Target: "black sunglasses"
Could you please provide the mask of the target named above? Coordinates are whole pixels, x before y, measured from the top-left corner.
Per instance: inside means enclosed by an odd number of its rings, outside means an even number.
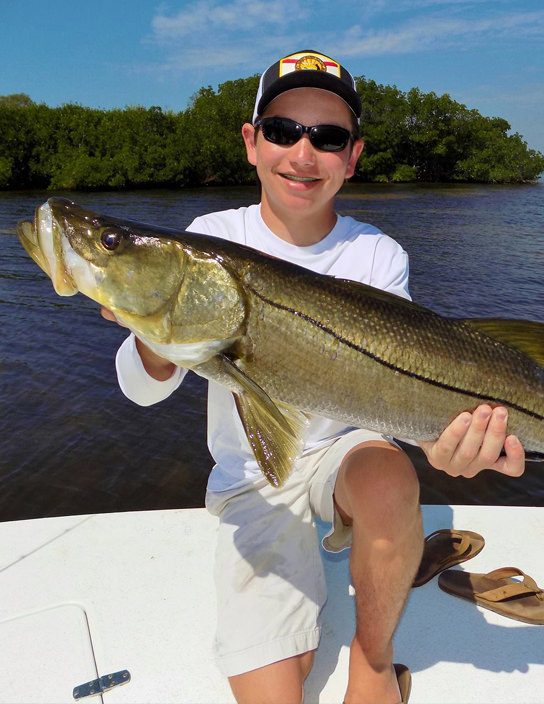
[[[264,138],[272,143],[284,146],[291,146],[300,140],[304,134],[308,134],[311,144],[318,150],[329,152],[338,152],[344,150],[350,140],[356,138],[349,130],[339,126],[322,124],[313,126],[306,126],[288,118],[280,117],[269,117],[258,120],[254,123],[254,127],[261,127]]]

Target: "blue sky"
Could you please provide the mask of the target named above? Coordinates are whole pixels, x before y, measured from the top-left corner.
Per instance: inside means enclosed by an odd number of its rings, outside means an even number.
[[[160,105],[163,109],[182,110],[199,87],[260,73],[280,56],[311,47],[340,60],[351,72],[406,91],[415,86],[426,92],[444,93],[485,115],[503,117],[536,149],[544,152],[544,2],[540,0],[268,0],[171,0],[165,3],[149,0],[0,0],[0,95],[24,92],[34,100],[54,106],[69,102],[100,108]]]

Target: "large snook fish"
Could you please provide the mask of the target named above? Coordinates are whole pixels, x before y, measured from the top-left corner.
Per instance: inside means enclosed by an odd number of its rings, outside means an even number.
[[[544,325],[520,321],[447,319],[406,300],[362,284],[320,275],[219,238],[167,229],[96,214],[65,199],[52,198],[37,209],[34,221],[18,223],[18,236],[28,253],[52,280],[57,294],[72,295],[79,291],[108,308],[156,353],[230,389],[236,398],[237,407],[255,457],[268,480],[277,487],[284,482],[303,444],[307,414],[317,414],[350,424],[414,440],[434,440],[454,416],[483,402],[508,408],[510,432],[518,436],[528,452],[544,453]]]

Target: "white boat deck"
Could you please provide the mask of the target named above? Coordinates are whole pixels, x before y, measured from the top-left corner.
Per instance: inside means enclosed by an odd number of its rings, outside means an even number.
[[[72,688],[97,677],[124,670],[130,671],[132,681],[101,696],[79,701],[137,704],[221,704],[234,701],[229,689],[215,665],[211,650],[215,619],[212,567],[216,521],[203,509],[178,510],[53,518],[0,524],[0,704],[52,704],[73,702]],[[395,639],[396,661],[408,664],[414,677],[410,704],[483,704],[540,703],[544,702],[544,628],[509,620],[439,591],[436,579],[412,592]],[[518,566],[544,586],[544,508],[464,506],[424,506],[425,533],[448,526],[481,532],[487,545],[479,556],[457,568],[483,573],[502,566]],[[330,597],[323,614],[323,637],[306,689],[306,704],[341,703],[344,692],[349,644],[353,630],[353,604],[346,553],[339,556],[324,555]]]

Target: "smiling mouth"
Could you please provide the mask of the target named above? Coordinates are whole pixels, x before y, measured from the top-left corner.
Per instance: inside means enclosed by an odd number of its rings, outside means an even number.
[[[321,180],[319,179],[314,177],[310,177],[298,176],[287,174],[282,174],[282,177],[288,180],[296,182],[300,182],[304,183],[309,182],[315,182]]]

